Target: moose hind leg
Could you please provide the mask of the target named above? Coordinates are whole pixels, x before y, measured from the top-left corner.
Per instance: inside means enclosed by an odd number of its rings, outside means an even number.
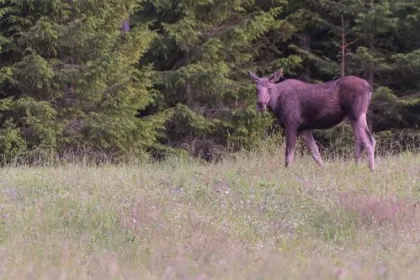
[[[310,150],[312,157],[319,166],[323,167],[323,163],[322,158],[320,154],[319,149],[313,136],[311,132],[312,131],[306,130],[301,132],[300,131],[300,135],[303,139]]]
[[[356,165],[358,165],[360,161],[361,155],[361,154],[363,151],[364,147],[362,141],[362,135],[361,137],[362,132],[359,124],[357,123],[359,122],[353,122],[352,124],[352,128],[354,136],[354,156]]]
[[[294,157],[294,151],[296,142],[297,134],[296,130],[291,129],[287,129],[289,130],[286,130],[286,142],[285,161],[285,166],[288,167],[293,163]]]
[[[366,148],[367,150],[368,158],[369,162],[369,166],[371,170],[375,170],[375,154],[376,142],[372,134],[368,128],[367,125],[364,130],[365,130],[365,134],[367,139],[365,142],[369,143],[368,144]]]
[[[369,167],[372,171],[375,170],[375,152],[376,142],[374,138],[367,125],[366,116],[364,113],[359,119],[357,123],[358,131],[360,134],[363,147],[366,149],[368,158],[369,166]]]

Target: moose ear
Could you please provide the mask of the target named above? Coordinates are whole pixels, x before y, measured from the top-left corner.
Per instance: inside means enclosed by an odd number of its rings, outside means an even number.
[[[255,82],[257,82],[259,79],[259,77],[255,74],[254,73],[249,71],[248,74],[251,79]]]
[[[284,71],[282,67],[281,69],[274,73],[269,79],[270,82],[274,83],[278,81],[279,79],[283,77]]]

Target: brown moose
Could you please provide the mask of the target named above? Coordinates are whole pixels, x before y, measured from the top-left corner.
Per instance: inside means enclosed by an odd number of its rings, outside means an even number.
[[[366,148],[370,170],[375,170],[375,148],[376,142],[367,125],[366,116],[372,94],[372,89],[368,82],[356,76],[347,76],[327,82],[318,84],[313,84],[293,79],[286,79],[280,83],[276,83],[283,75],[283,68],[268,77],[261,78],[249,71],[249,76],[256,84],[258,110],[262,112],[268,109],[275,115],[285,132],[286,138],[285,165],[288,166],[293,162],[296,139],[300,135],[310,150],[313,158],[319,166],[323,166],[323,162],[317,145],[312,134],[311,129],[327,129],[337,125],[347,117],[351,124],[354,136],[354,153],[356,164],[359,163],[362,151]]]

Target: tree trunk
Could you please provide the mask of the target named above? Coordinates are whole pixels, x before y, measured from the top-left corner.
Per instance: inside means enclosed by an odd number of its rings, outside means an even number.
[[[341,15],[342,27],[341,53],[342,54],[341,67],[341,76],[343,77],[345,76],[346,68],[346,32],[345,28],[344,19],[343,15]]]
[[[311,40],[310,36],[306,35],[302,35],[300,38],[300,47],[307,52],[311,52],[311,48],[310,44]],[[305,71],[301,76],[301,77],[303,80],[310,81],[311,77],[311,70],[309,66],[307,66],[305,67]]]
[[[369,53],[370,53],[372,57],[374,57],[375,49],[374,41],[375,39],[375,29],[376,31],[375,23],[376,25],[375,19],[373,20],[372,29],[370,30],[369,39]],[[375,67],[373,59],[371,60],[370,60],[367,73],[367,79],[372,88],[374,84],[374,67]],[[375,5],[374,0],[370,0],[370,7],[372,12],[374,11],[375,7]]]

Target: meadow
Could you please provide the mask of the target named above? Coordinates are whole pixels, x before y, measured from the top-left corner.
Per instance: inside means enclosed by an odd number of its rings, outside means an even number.
[[[206,163],[180,158],[173,158],[159,163],[105,164],[98,166],[86,164],[61,164],[32,167],[22,165],[5,167],[0,170],[0,274],[2,279],[271,279],[419,279],[420,273],[420,156],[409,153],[377,158],[377,171],[369,172],[365,159],[359,167],[350,160],[337,158],[326,161],[324,169],[319,168],[309,156],[298,156],[290,169],[283,168],[283,148],[279,148],[239,154],[218,163]]]

